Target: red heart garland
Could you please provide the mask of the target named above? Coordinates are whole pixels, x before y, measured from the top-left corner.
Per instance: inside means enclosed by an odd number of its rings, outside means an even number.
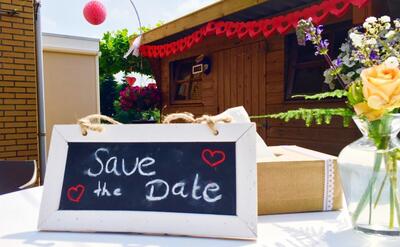
[[[165,47],[165,55],[166,57],[172,54],[172,45],[170,44],[166,44]]]
[[[230,39],[234,37],[235,36],[236,36],[238,29],[238,24],[233,22],[228,22],[227,24],[226,33],[226,37]]]
[[[328,16],[329,12],[325,10],[327,9],[326,8],[329,3],[330,2],[324,2],[319,6],[316,7],[318,8],[315,8],[314,16],[311,18],[313,18],[313,22],[318,25],[319,24],[323,22]]]
[[[215,34],[217,25],[217,22],[211,22],[207,23],[207,24],[205,28],[204,35],[204,36],[208,36],[214,34]]]
[[[81,185],[83,184],[79,184],[75,186],[71,186],[67,191],[67,196],[68,200],[69,200],[75,203],[79,203],[85,191],[85,186]]]
[[[171,45],[171,50],[172,54],[176,54],[178,50],[178,42],[174,41],[176,42],[172,42]]]
[[[249,32],[248,27],[244,22],[240,22],[238,25],[238,27],[237,31],[238,37],[239,39],[243,39],[247,36]]]
[[[152,46],[148,46],[147,53],[148,51],[148,56],[149,58],[153,58],[154,56],[154,48]]]
[[[203,30],[200,30],[196,31],[194,34],[193,32],[194,42],[197,43],[198,43],[202,41],[204,36],[203,35]]]
[[[146,46],[142,46],[140,47],[139,48],[139,52],[142,57],[146,57],[148,56],[148,52],[146,51],[148,51],[148,47]]]
[[[158,56],[159,58],[159,47],[157,46],[153,46],[153,57],[157,58]]]
[[[188,49],[192,47],[194,42],[194,40],[192,36],[192,35],[185,37],[186,46]]]
[[[332,0],[333,7],[330,11],[330,13],[336,16],[336,17],[340,17],[345,14],[350,6],[350,3],[348,1],[344,0]],[[341,8],[340,6],[341,4]]]
[[[262,30],[260,26],[259,22],[253,21],[249,22],[247,24],[248,33],[251,38],[254,38],[260,34]]]
[[[217,36],[221,36],[221,35],[225,34],[227,26],[228,25],[224,22],[217,22],[216,25],[216,34]]]
[[[343,16],[348,10],[351,5],[360,8],[366,5],[370,0],[325,0],[320,3],[298,11],[292,12],[284,16],[277,16],[271,19],[266,19],[257,21],[243,22],[237,22],[213,21],[208,23],[192,34],[177,41],[168,44],[157,46],[151,46],[145,45],[143,49],[140,47],[140,55],[146,57],[163,57],[182,52],[203,40],[205,36],[213,35],[215,34],[219,36],[224,35],[229,38],[238,37],[239,39],[243,39],[247,37],[255,38],[262,32],[265,38],[268,38],[276,31],[283,35],[289,31],[292,27],[296,27],[299,19],[307,19],[312,16],[313,22],[317,25],[323,22],[329,14],[339,17]]]
[[[165,52],[166,54],[165,47],[164,45],[160,45],[159,48],[159,57],[161,58],[165,57]]]
[[[267,38],[275,31],[276,27],[276,26],[273,25],[271,20],[267,19],[265,20],[263,20],[261,26],[263,33],[265,38]]]
[[[350,0],[351,3],[355,6],[359,8],[365,7],[363,6],[367,3],[368,3],[369,0]]]
[[[226,157],[224,152],[220,150],[216,150],[204,149],[201,154],[201,157],[204,162],[211,167],[216,167],[223,163],[224,162]],[[213,160],[210,160],[210,158],[213,159]],[[214,160],[215,158],[217,160]],[[218,156],[220,157],[217,157]]]
[[[178,48],[180,52],[184,51],[186,48],[186,41],[184,39],[180,39],[179,41],[178,39]]]
[[[292,26],[291,19],[292,17],[289,15],[281,17],[277,17],[273,19],[274,25],[277,24],[277,31],[282,35],[289,31]]]

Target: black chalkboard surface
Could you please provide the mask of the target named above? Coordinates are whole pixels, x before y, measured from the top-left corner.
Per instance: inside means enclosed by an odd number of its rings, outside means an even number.
[[[236,151],[234,142],[184,142],[160,143],[93,143],[69,142],[59,210],[116,210],[169,212],[224,215],[236,215]]]

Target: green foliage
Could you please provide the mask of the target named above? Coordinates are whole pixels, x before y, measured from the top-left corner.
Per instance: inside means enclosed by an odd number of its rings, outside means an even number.
[[[113,32],[108,32],[104,33],[103,37],[100,42],[100,50],[101,54],[99,58],[99,64],[100,78],[101,80],[108,76],[112,76],[121,71],[125,73],[132,71],[147,75],[152,75],[152,73],[149,61],[145,58],[140,57],[130,56],[126,59],[124,57],[125,53],[129,50],[130,45],[129,40],[138,34],[134,34],[128,37],[128,29],[123,29]],[[143,28],[143,30],[147,30],[150,28]]]
[[[129,123],[133,123],[135,121],[140,121],[153,120],[157,122],[160,122],[161,114],[159,109],[154,109],[146,111],[140,111],[140,112],[133,109],[131,109],[128,111],[123,111],[120,107],[119,103],[115,100],[114,104],[116,112],[115,116],[114,114],[114,119],[122,123],[129,124]]]
[[[100,81],[100,109],[102,114],[105,115],[112,117],[115,113],[114,106],[113,108],[113,103],[117,96],[118,96],[117,89],[117,83],[112,76],[109,76]]]
[[[286,112],[281,112],[281,113],[265,115],[257,116],[252,116],[253,119],[260,118],[267,118],[280,119],[286,122],[293,119],[297,120],[301,119],[304,120],[307,127],[310,127],[313,122],[319,125],[324,124],[330,124],[333,116],[339,116],[343,118],[343,126],[348,127],[350,122],[353,115],[353,111],[348,108],[340,108],[326,109],[322,108],[310,109],[300,108],[296,110],[290,110]]]
[[[352,83],[350,87],[349,86],[348,99],[348,103],[353,106],[364,101],[365,101],[365,99],[363,95],[363,89],[362,91],[363,86],[361,82],[362,81],[357,81],[353,83]]]
[[[100,89],[100,95],[101,113],[108,116],[113,117],[116,113],[113,103],[119,97],[119,92],[125,88],[127,84],[118,84],[114,80],[114,75],[121,71],[126,74],[132,71],[140,73],[145,75],[152,76],[152,72],[150,62],[145,58],[132,56],[131,54],[126,60],[124,56],[129,49],[130,45],[129,41],[133,39],[139,35],[135,33],[129,36],[127,28],[113,32],[108,32],[104,33],[99,45],[101,54],[99,58]],[[145,32],[151,30],[151,27],[142,27],[140,31]],[[158,26],[162,24],[162,21],[155,25]],[[122,120],[125,116],[120,116]]]
[[[327,92],[311,95],[295,95],[291,97],[294,98],[303,98],[307,100],[319,100],[329,98],[340,98],[347,97],[348,92],[346,90],[338,89],[336,90]]]

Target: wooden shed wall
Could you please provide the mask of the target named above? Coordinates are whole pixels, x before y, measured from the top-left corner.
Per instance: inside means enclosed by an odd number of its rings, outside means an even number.
[[[212,37],[183,53],[159,60],[158,73],[156,78],[161,84],[163,106],[165,106],[163,114],[186,111],[198,115],[219,113],[230,107],[243,105],[250,115],[256,115],[272,113],[303,107],[313,108],[318,107],[327,107],[344,106],[339,102],[290,102],[284,100],[285,83],[284,78],[284,37],[277,35],[268,39],[248,40],[242,41],[216,37]],[[356,139],[360,135],[353,125],[349,128],[344,128],[341,119],[334,119],[331,125],[305,127],[304,122],[299,120],[287,123],[277,120],[256,120],[258,133],[265,139],[268,145],[296,145],[336,155],[343,147]],[[210,75],[203,75],[202,86],[202,104],[171,104],[170,95],[170,62],[199,55],[204,54],[210,57],[212,61],[212,69]],[[368,11],[354,11],[354,15],[350,13],[343,19],[353,18],[357,22],[365,17]]]

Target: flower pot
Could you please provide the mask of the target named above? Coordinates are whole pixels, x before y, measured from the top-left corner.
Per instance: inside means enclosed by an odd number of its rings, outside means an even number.
[[[339,155],[338,159],[344,192],[347,204],[352,220],[354,228],[362,232],[387,235],[400,235],[400,215],[399,172],[397,159],[400,153],[399,149],[400,145],[397,135],[400,130],[400,114],[390,114],[385,116],[378,120],[370,121],[356,117],[353,118],[357,126],[363,134],[363,137],[345,147]]]

